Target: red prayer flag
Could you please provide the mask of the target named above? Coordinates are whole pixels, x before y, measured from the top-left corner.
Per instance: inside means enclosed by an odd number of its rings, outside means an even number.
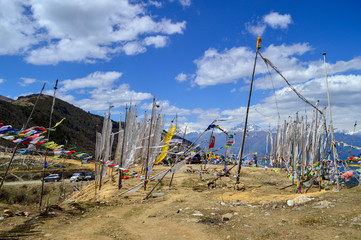
[[[215,144],[215,137],[212,135],[211,135],[209,143],[209,149],[212,148],[214,148]]]

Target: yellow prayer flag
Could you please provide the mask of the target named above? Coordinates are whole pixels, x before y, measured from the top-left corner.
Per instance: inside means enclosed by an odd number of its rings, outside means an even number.
[[[61,120],[52,127],[53,128],[55,128],[63,122],[63,120],[67,119],[65,118],[64,118]]]
[[[170,128],[165,137],[163,141],[163,145],[161,154],[158,157],[154,164],[157,164],[163,160],[167,154],[166,151],[168,151],[169,147],[169,142],[172,138],[176,130],[176,128],[172,123],[170,127]]]

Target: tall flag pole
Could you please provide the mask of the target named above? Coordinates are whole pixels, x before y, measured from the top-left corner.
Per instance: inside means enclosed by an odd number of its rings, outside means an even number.
[[[239,159],[237,173],[236,183],[239,184],[240,182],[240,174],[242,162],[242,158],[245,140],[245,138],[247,130],[247,126],[249,110],[250,103],[252,91],[253,83],[255,72],[257,57],[258,53],[261,48],[260,44],[262,41],[261,37],[258,37],[257,40],[257,49],[255,57],[253,70],[251,83],[250,86],[249,96],[247,108],[245,121],[243,135],[242,143],[241,148],[239,154]]]
[[[330,97],[328,83],[327,75],[326,60],[326,53],[323,53],[325,69],[325,75],[327,94],[328,100],[328,104],[330,119],[330,124],[332,141],[331,143],[333,151],[334,163],[336,178],[337,187],[337,191],[341,190],[340,189],[339,180],[338,166],[337,168],[338,163],[337,158],[338,158],[336,149],[333,125],[332,120],[332,115],[330,101]]]
[[[41,193],[39,207],[41,210],[43,197],[44,191],[44,185],[45,169],[47,166],[47,160],[46,162],[47,154],[47,149],[46,147],[45,154],[43,167],[42,178]],[[56,97],[56,93],[58,81],[58,78],[54,87],[54,92],[52,106],[50,114],[49,124],[49,128],[47,136],[48,140],[50,139],[50,130],[52,122],[52,116],[54,109],[55,101]]]

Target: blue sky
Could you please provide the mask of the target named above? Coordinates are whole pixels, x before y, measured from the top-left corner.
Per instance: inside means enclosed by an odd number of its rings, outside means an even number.
[[[110,104],[116,106],[112,110],[112,118],[119,121],[119,114],[130,101],[137,106],[139,115],[149,110],[154,94],[168,123],[178,114],[178,122],[181,129],[188,127],[188,132],[204,129],[216,118],[228,119],[220,124],[224,130],[231,129],[244,121],[255,52],[256,41],[258,34],[263,38],[261,53],[273,63],[299,92],[313,104],[320,99],[320,109],[327,106],[324,66],[322,53],[327,52],[326,59],[334,125],[338,131],[352,131],[355,120],[360,120],[361,60],[361,18],[359,14],[361,1],[299,1],[173,0],[153,1],[95,0],[0,0],[0,94],[15,99],[19,96],[38,92],[46,81],[46,93],[52,96],[55,80],[59,79],[58,97],[95,114],[103,115]],[[266,129],[277,124],[278,111],[282,121],[297,113],[311,117],[312,109],[295,95],[281,78],[271,71],[271,76],[262,60],[258,57],[249,121]]]

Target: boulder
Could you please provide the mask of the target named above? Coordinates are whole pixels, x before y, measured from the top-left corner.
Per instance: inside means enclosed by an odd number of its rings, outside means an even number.
[[[222,216],[222,221],[229,221],[233,216],[233,214],[232,213],[228,213],[223,215]]]
[[[293,199],[289,200],[287,200],[287,205],[291,207],[304,204],[313,200],[315,199],[305,195],[300,195],[302,196],[299,196]]]
[[[13,217],[14,215],[14,213],[9,209],[5,209],[3,212],[6,217]]]

